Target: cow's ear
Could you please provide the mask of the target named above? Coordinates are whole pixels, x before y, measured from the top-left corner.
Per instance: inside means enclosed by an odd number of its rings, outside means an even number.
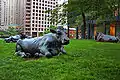
[[[55,33],[57,33],[55,30],[51,29],[50,28],[50,32]]]

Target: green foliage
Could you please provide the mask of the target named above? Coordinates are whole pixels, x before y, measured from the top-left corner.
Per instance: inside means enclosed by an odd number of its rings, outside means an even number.
[[[44,31],[44,34],[46,34],[50,33],[50,29],[56,30],[55,29],[58,27],[51,25],[50,27],[45,30],[47,31]]]
[[[0,36],[3,36],[4,34],[4,32],[0,32]]]
[[[6,30],[7,34],[9,34],[11,36],[19,34],[18,33],[18,31],[14,28],[10,27]]]
[[[52,14],[48,17],[51,23],[51,25],[55,25],[60,24],[62,25],[68,22],[66,22],[67,20],[67,4],[65,3],[63,4],[55,6],[57,7],[53,10],[48,10],[44,12],[49,13],[50,13]]]
[[[43,36],[43,32],[41,32],[40,31],[39,36]]]
[[[86,14],[89,14],[89,18],[87,19],[92,20],[97,20],[97,24],[98,23],[102,21],[106,21],[106,20],[111,22],[115,20],[114,11],[118,9],[119,7],[120,9],[120,4],[119,0],[69,0],[68,9],[68,13],[69,11],[68,15],[69,23],[72,25],[76,24],[76,19],[78,24],[78,17],[76,16],[80,16],[82,13],[83,11],[85,14],[87,18],[88,15]],[[79,18],[79,23],[81,23],[81,19],[83,18]]]
[[[65,47],[65,49],[67,52],[67,54],[58,56],[48,59],[44,57],[39,59],[25,59],[18,57],[14,55],[15,51],[15,44],[13,43],[6,43],[1,40],[0,41],[0,79],[3,80],[119,80],[120,76],[120,53],[119,55],[120,50],[119,48],[120,44],[112,43],[108,43],[96,42],[92,40],[71,40],[70,44]]]

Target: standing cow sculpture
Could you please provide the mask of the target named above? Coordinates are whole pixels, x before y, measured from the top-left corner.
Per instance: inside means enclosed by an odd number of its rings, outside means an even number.
[[[58,55],[61,51],[61,53],[66,53],[66,51],[65,51],[63,46],[69,44],[69,39],[64,31],[64,30],[63,28],[59,28],[59,27],[55,30],[50,29],[50,30],[52,33],[45,34],[44,36],[36,38],[26,39],[22,40],[18,40],[16,44],[16,55],[20,56],[24,58],[34,57],[38,57],[45,56],[49,58],[50,57]]]

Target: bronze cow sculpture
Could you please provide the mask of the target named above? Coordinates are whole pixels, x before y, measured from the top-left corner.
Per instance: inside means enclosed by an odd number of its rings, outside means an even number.
[[[4,41],[8,43],[12,42],[16,42],[20,39],[31,38],[33,38],[31,36],[23,35],[19,34],[21,35],[10,36],[9,38],[5,38]]]
[[[114,36],[108,35],[106,35],[101,32],[100,32],[98,33],[97,33],[96,37],[96,41],[103,42],[116,42],[116,44],[119,40],[119,38]]]
[[[50,57],[58,55],[60,52],[65,53],[67,52],[65,51],[63,45],[65,45],[69,44],[69,39],[63,29],[58,28],[55,30],[50,29],[50,30],[52,33],[45,34],[44,36],[36,38],[26,39],[22,40],[18,40],[16,44],[16,54],[22,57],[39,57],[43,56]]]

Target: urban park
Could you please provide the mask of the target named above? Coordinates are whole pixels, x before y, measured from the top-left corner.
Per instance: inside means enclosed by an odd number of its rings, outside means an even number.
[[[50,16],[52,26],[47,29],[44,33],[40,33],[39,36],[34,36],[25,34],[23,29],[19,28],[10,28],[5,31],[0,31],[0,80],[120,80],[120,12],[120,7],[119,0],[103,0],[99,1],[91,0],[69,0],[67,4],[65,3],[59,6],[54,10],[50,11],[53,13],[52,16]],[[61,7],[63,12],[59,14],[54,14],[54,13],[58,13],[57,11],[61,10]],[[58,21],[55,23],[53,22],[57,19]],[[58,20],[56,16],[60,16]],[[55,26],[56,23],[60,25]],[[67,19],[67,24],[66,22]]]

